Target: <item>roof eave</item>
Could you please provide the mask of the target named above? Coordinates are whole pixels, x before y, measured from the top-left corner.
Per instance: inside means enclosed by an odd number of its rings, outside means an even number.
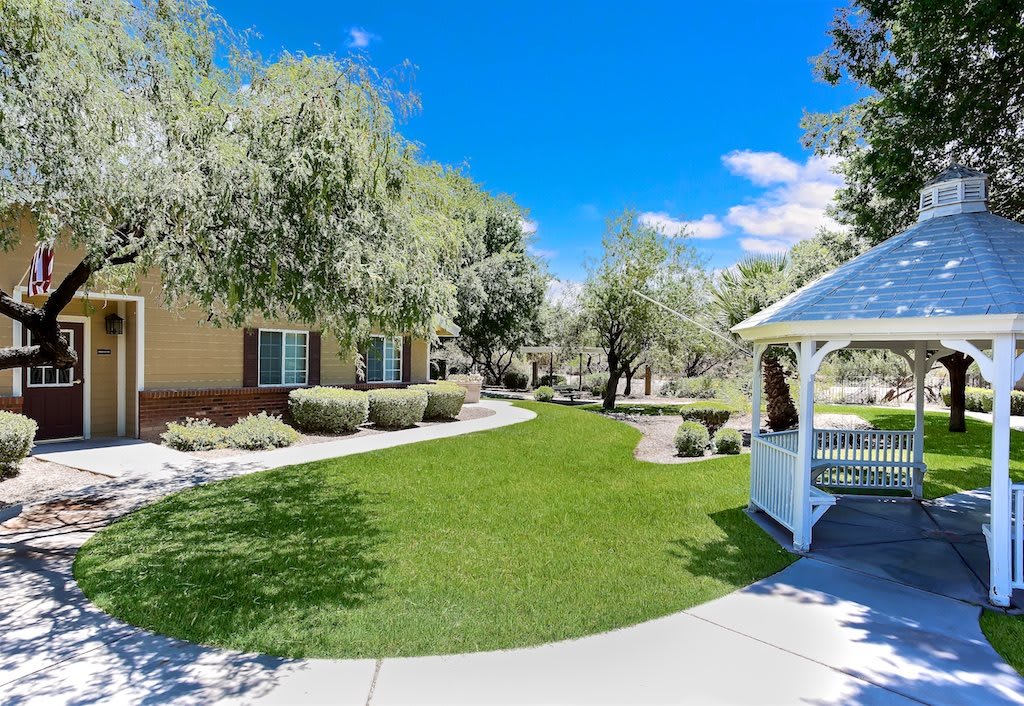
[[[824,340],[835,339],[892,341],[951,338],[982,339],[1005,333],[1024,333],[1024,314],[989,314],[982,315],[859,319],[808,320],[746,325],[742,322],[731,330],[744,340],[761,343],[807,339]]]

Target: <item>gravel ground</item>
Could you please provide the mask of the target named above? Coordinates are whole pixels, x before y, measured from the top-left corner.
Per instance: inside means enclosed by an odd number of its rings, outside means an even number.
[[[371,426],[365,426],[350,434],[332,435],[314,435],[300,434],[300,439],[292,446],[302,446],[344,439],[356,438],[386,433],[388,431]],[[255,452],[232,448],[225,448],[206,451],[189,452],[192,456],[202,459],[213,459],[240,456]],[[493,415],[494,411],[488,408],[470,404],[465,405],[455,421],[463,421],[481,418]],[[449,421],[430,421],[420,422],[417,426],[430,426],[441,424],[452,423]]]
[[[75,490],[109,480],[108,477],[41,460],[30,456],[21,463],[19,476],[0,481],[0,507],[36,500],[65,491]]]

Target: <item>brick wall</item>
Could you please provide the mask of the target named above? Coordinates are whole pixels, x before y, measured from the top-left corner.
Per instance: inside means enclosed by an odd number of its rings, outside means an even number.
[[[289,388],[269,388],[250,387],[242,388],[191,390],[165,390],[143,391],[139,393],[139,438],[155,441],[165,430],[168,422],[179,421],[187,417],[206,418],[221,426],[230,426],[240,417],[262,411],[287,417]],[[343,386],[358,389],[365,389],[385,387],[405,387],[406,383],[366,385],[362,384]],[[0,409],[4,399],[22,399],[18,398],[0,398]]]
[[[5,411],[17,413],[22,413],[23,409],[23,397],[7,396],[0,396],[0,411]]]

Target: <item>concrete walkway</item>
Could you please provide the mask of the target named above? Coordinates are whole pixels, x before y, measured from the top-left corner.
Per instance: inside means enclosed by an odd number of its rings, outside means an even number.
[[[61,442],[46,442],[35,445],[32,455],[36,458],[110,477],[120,477],[129,473],[152,475],[161,473],[169,469],[176,470],[184,469],[194,464],[195,458],[185,453],[160,445],[136,439],[120,437],[116,438],[100,438]]]
[[[120,622],[97,610],[78,589],[70,573],[74,554],[89,536],[122,514],[181,488],[295,460],[283,455],[237,463],[196,463],[186,470],[149,475],[131,474],[26,511],[0,527],[0,693],[2,704],[318,704],[737,703],[1024,704],[1024,682],[995,653],[979,632],[977,607],[843,567],[804,558],[777,575],[705,605],[636,626],[590,637],[526,649],[454,656],[374,660],[287,660],[199,646],[155,635]],[[403,433],[410,442],[529,420],[531,413],[499,402],[486,402],[497,414],[482,419],[351,440],[365,442]]]

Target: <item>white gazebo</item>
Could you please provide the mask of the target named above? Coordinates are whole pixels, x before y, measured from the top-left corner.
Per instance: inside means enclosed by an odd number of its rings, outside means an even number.
[[[1024,371],[1024,357],[1018,350],[1024,343],[1024,225],[995,216],[987,210],[987,177],[981,173],[954,165],[926,184],[920,193],[918,223],[736,326],[733,331],[754,344],[753,407],[750,508],[766,513],[792,533],[794,546],[799,551],[811,550],[813,526],[838,499],[821,488],[900,490],[919,498],[926,468],[923,459],[924,377],[940,356],[959,351],[972,356],[993,390],[990,523],[984,527],[990,561],[990,602],[1008,607],[1013,588],[1024,588],[1024,484],[1011,484],[1009,476],[1010,392]],[[890,349],[905,357],[916,375],[916,417],[913,431],[815,430],[813,423],[815,375],[823,359],[835,350],[852,349]],[[769,346],[788,346],[796,355],[799,378],[798,429],[760,434],[762,385],[761,359]]]

